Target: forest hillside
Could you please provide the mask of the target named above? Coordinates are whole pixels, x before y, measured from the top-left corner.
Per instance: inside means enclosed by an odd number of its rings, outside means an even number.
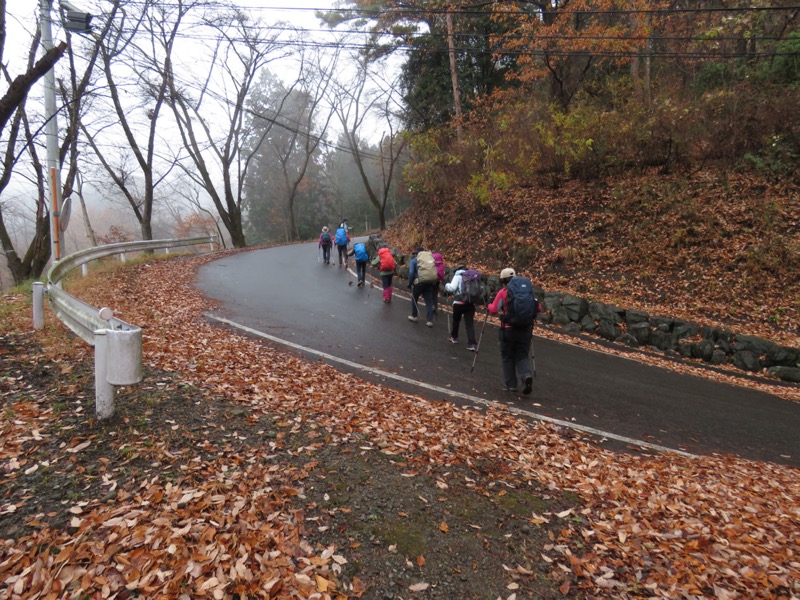
[[[418,244],[441,251],[448,264],[464,263],[492,274],[510,264],[548,291],[568,292],[593,300],[728,328],[794,346],[800,345],[800,186],[796,176],[780,179],[741,169],[704,168],[696,171],[680,170],[665,174],[657,168],[589,181],[570,180],[558,186],[533,185],[493,191],[488,199],[480,202],[467,190],[448,196],[443,194],[422,199],[397,221],[385,237],[399,248],[408,249]]]

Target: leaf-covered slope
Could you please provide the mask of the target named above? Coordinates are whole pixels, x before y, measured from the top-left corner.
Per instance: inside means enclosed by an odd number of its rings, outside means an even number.
[[[531,188],[497,191],[483,206],[463,192],[455,197],[426,199],[404,214],[385,237],[402,249],[418,243],[440,250],[449,264],[463,261],[491,272],[510,264],[549,290],[569,292],[600,301],[726,327],[792,345],[800,344],[800,188],[797,182],[772,183],[750,174],[705,171],[693,174],[664,175],[653,172],[595,183],[571,182],[557,189]]]

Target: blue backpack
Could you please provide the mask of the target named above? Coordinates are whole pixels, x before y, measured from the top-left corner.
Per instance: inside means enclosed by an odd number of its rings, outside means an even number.
[[[357,262],[367,262],[369,258],[368,254],[363,243],[358,243],[353,246],[355,258]]]
[[[339,246],[346,246],[348,243],[347,233],[345,228],[341,227],[336,231],[335,239],[335,243]]]
[[[524,277],[518,276],[514,276],[509,282],[506,287],[507,293],[505,312],[502,318],[503,323],[520,328],[532,326],[539,311],[539,305],[538,300],[534,297],[532,284],[530,280]]]

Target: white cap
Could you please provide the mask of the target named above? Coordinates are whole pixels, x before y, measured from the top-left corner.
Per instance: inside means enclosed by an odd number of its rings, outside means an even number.
[[[509,279],[515,276],[516,274],[513,268],[505,268],[501,271],[500,275],[500,279]]]

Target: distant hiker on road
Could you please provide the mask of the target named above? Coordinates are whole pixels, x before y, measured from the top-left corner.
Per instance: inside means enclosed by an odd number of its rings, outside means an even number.
[[[361,287],[365,284],[366,267],[369,260],[369,256],[365,246],[363,243],[356,243],[351,251],[346,255],[355,257],[357,280],[358,281],[357,285]]]
[[[350,241],[350,238],[347,232],[346,219],[341,226],[337,229],[334,240],[337,248],[339,268],[347,268],[347,248]]]
[[[412,314],[407,318],[413,322],[418,322],[418,300],[421,295],[424,299],[426,308],[426,326],[433,327],[434,301],[434,286],[437,280],[437,273],[434,259],[431,253],[419,247],[412,254],[412,259],[410,263],[408,279],[408,287],[411,291],[412,297]]]
[[[500,350],[505,390],[517,392],[518,376],[524,383],[523,394],[530,394],[532,390],[532,364],[530,356],[533,324],[538,311],[538,303],[533,294],[532,283],[526,278],[517,276],[513,268],[504,268],[500,274],[500,280],[504,286],[488,306],[489,313],[493,315],[501,314],[501,325],[499,329]]]
[[[449,341],[454,344],[458,343],[458,336],[460,323],[463,316],[468,341],[467,350],[476,352],[477,344],[475,335],[474,320],[476,303],[483,302],[480,278],[480,274],[474,270],[468,270],[464,265],[456,268],[453,279],[445,285],[445,292],[455,295],[452,306],[453,319],[451,329],[449,333]]]
[[[331,250],[333,243],[333,239],[331,235],[327,226],[324,226],[320,235],[319,242],[319,246],[322,250],[323,260],[324,264],[330,264],[330,260]]]
[[[380,274],[383,291],[383,301],[390,304],[392,296],[392,281],[396,268],[396,263],[390,249],[386,245],[382,245],[378,250],[378,262],[376,266],[380,269]]]

